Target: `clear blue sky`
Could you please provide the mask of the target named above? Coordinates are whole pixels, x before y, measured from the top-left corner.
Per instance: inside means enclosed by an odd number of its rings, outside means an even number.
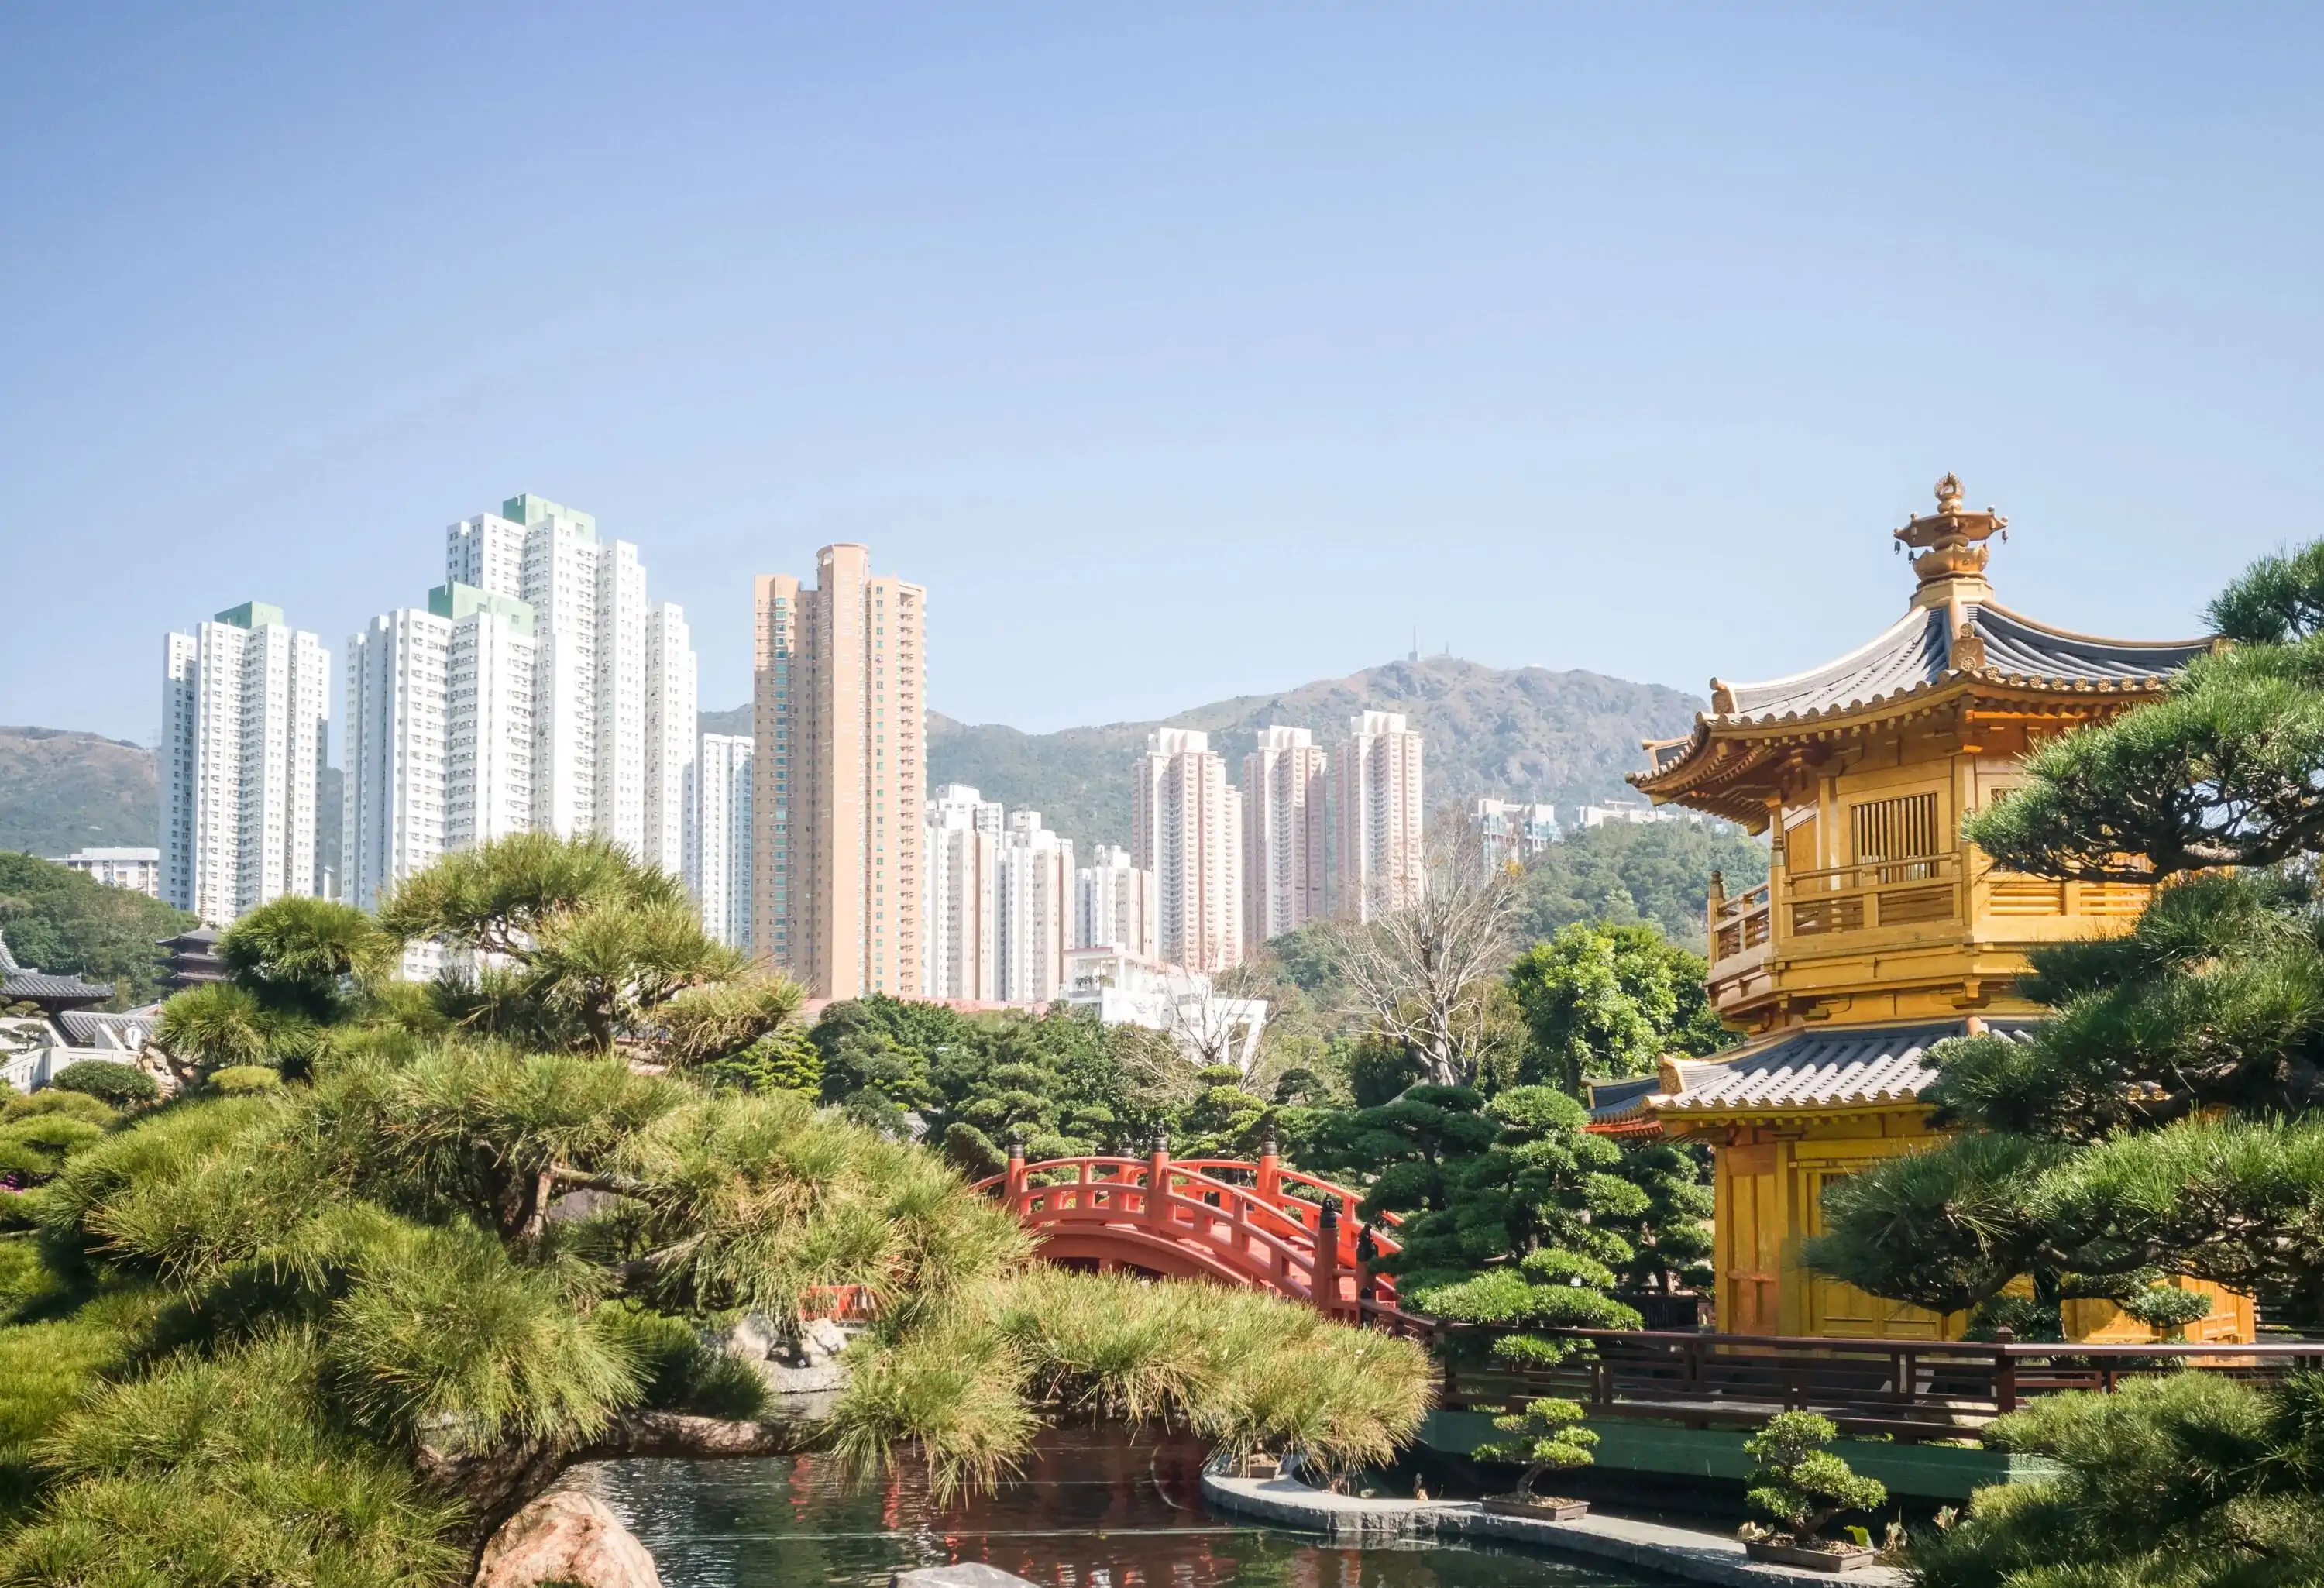
[[[2315,531],[2324,43],[2318,8],[1105,5],[9,5],[0,35],[0,720],[151,735],[162,632],[252,597],[277,603],[328,645],[440,579],[442,526],[525,489],[584,508],[642,549],[655,594],[688,608],[710,706],[747,697],[751,575],[808,570],[817,545],[849,539],[932,591],[931,703],[952,715],[1038,728],[1145,716],[1374,664],[1408,646],[1681,684],[1788,672],[1861,641],[1899,611],[1910,579],[1886,537],[1949,467],[2015,523],[1993,568],[2005,600],[2063,625],[2153,637],[2190,632],[2204,596],[2252,555]]]

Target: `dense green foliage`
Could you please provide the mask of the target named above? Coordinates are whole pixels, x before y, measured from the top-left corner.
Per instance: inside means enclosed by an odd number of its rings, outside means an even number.
[[[1745,1442],[1745,1452],[1755,1464],[1748,1478],[1747,1503],[1775,1524],[1786,1541],[1797,1546],[1814,1546],[1823,1528],[1843,1511],[1870,1511],[1886,1503],[1886,1489],[1878,1481],[1855,1473],[1842,1458],[1829,1449],[1839,1431],[1828,1418],[1802,1410],[1778,1413]]]
[[[2212,605],[2212,622],[2242,644],[2197,660],[2156,704],[2048,743],[2029,761],[2030,782],[1968,822],[1968,836],[2007,865],[2044,875],[2136,878],[2163,884],[2133,933],[2038,951],[2024,989],[2057,1013],[2024,1041],[1986,1036],[1940,1046],[1936,1103],[1956,1134],[1934,1150],[1880,1164],[1826,1196],[1827,1235],[1808,1244],[1811,1263],[1875,1293],[1942,1309],[2003,1305],[2002,1288],[2025,1274],[2040,1304],[2071,1295],[2112,1297],[2158,1332],[2183,1327],[2197,1305],[2172,1278],[2204,1279],[2255,1296],[2278,1318],[2324,1320],[2324,915],[2312,891],[2324,799],[2324,547],[2260,563]],[[1931,1583],[1963,1585],[2279,1584],[2319,1580],[2315,1386],[2265,1391],[2190,1373],[2107,1399],[2061,1396],[1997,1427],[1995,1440],[2054,1454],[2069,1470],[2059,1482],[1981,1491],[1967,1521],[1922,1548]]]
[[[765,1400],[758,1370],[714,1344],[736,1313],[790,1321],[822,1287],[862,1286],[879,1312],[835,1423],[844,1449],[869,1463],[896,1441],[918,1440],[947,1481],[1001,1473],[1044,1417],[1067,1406],[1194,1422],[1225,1445],[1294,1444],[1323,1466],[1379,1457],[1416,1427],[1429,1394],[1425,1362],[1411,1343],[1324,1325],[1311,1308],[1208,1287],[1130,1285],[1024,1269],[1028,1248],[1014,1220],[933,1155],[743,1071],[776,1073],[815,1046],[784,1035],[797,990],[729,977],[654,920],[664,882],[595,844],[526,840],[414,878],[419,900],[375,924],[342,907],[285,900],[244,919],[227,938],[233,1000],[189,993],[211,1036],[239,1023],[267,1063],[199,1066],[208,1082],[121,1122],[92,1098],[51,1090],[0,1111],[0,1149],[29,1189],[0,1205],[0,1581],[81,1585],[436,1584],[458,1579],[475,1536],[554,1473],[660,1411],[748,1418]],[[466,948],[504,940],[513,970],[415,988],[378,975],[413,929]]]
[[[117,991],[107,1007],[125,1010],[149,1002],[161,995],[165,971],[157,944],[197,924],[194,917],[140,893],[103,885],[69,868],[25,854],[0,851],[0,931],[18,962],[56,974],[77,974],[91,981],[112,983]]]
[[[1665,1054],[1702,1055],[1730,1045],[1738,1039],[1722,1028],[1705,993],[1706,964],[1701,956],[1674,945],[1653,925],[1570,925],[1518,956],[1508,973],[1509,985],[1525,1021],[1528,1039],[1519,1070],[1521,1081],[1558,1085],[1571,1095],[1582,1096],[1584,1080],[1648,1073]]]
[[[68,1065],[55,1074],[49,1085],[58,1091],[85,1094],[114,1107],[124,1107],[153,1101],[160,1094],[157,1082],[135,1066],[113,1060],[84,1059]]]
[[[1767,869],[1765,844],[1724,825],[1667,822],[1649,824],[1609,823],[1571,834],[1530,862],[1521,897],[1520,924],[1528,939],[1549,939],[1575,925],[1645,923],[1657,928],[1670,942],[1699,954],[1706,951],[1709,882],[1713,871],[1720,872],[1730,894],[1765,882]]]

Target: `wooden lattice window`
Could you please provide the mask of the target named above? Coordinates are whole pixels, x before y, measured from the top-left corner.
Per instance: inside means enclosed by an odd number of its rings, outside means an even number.
[[[1851,809],[1854,862],[1859,865],[1914,860],[1941,854],[1936,792],[1925,792],[1856,804]],[[1883,882],[1906,880],[1902,872],[1895,877],[1882,877]]]

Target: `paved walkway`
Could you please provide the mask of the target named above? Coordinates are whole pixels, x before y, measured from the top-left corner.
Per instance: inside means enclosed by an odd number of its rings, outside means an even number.
[[[1287,1479],[1248,1479],[1206,1472],[1202,1482],[1205,1497],[1219,1507],[1291,1527],[1357,1541],[1420,1535],[1488,1536],[1620,1562],[1668,1576],[1739,1588],[1770,1588],[1775,1584],[1850,1584],[1857,1588],[1905,1588],[1904,1573],[1877,1566],[1836,1574],[1749,1562],[1741,1543],[1724,1534],[1594,1515],[1563,1523],[1490,1515],[1475,1502],[1365,1499],[1324,1492]]]

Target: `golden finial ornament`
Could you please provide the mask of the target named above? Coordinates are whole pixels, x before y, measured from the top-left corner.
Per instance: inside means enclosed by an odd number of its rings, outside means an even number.
[[[1940,604],[1956,595],[1976,599],[1990,597],[1982,576],[1989,554],[1982,542],[2006,527],[2006,518],[1989,510],[1974,512],[1964,508],[1964,488],[1958,475],[1948,471],[1933,488],[1937,504],[1934,512],[1914,517],[1904,528],[1891,531],[1900,548],[1910,548],[1918,553],[1913,563],[1921,583],[1914,598],[1916,605]]]

